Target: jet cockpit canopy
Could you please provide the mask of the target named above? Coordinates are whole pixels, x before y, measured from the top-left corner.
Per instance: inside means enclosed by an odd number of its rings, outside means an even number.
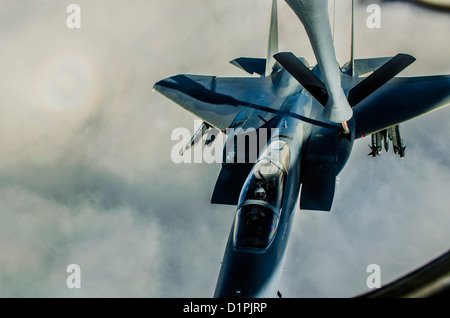
[[[260,156],[251,171],[244,185],[239,201],[234,233],[234,241],[236,246],[251,248],[267,248],[275,235],[280,215],[284,189],[290,158],[290,151],[286,142],[282,140],[276,140],[271,142]]]

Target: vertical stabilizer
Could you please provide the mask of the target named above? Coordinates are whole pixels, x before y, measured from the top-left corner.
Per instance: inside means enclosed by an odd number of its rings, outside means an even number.
[[[275,66],[276,61],[273,56],[278,52],[278,23],[277,4],[277,0],[273,0],[271,14],[271,18],[269,34],[268,47],[268,55],[266,63],[266,73],[265,71],[266,76],[270,76],[273,70],[274,64]]]
[[[350,71],[351,76],[354,77],[355,75],[355,64],[354,45],[354,36],[355,28],[354,30],[355,14],[354,8],[355,4],[355,2],[356,1],[352,0],[351,25],[351,40],[350,67],[351,68]]]

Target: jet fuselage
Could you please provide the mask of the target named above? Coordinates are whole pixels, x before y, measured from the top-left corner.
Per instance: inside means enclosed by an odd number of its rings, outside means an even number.
[[[341,136],[339,131],[311,125],[290,116],[280,116],[274,122],[272,126],[267,128],[273,133],[267,143],[266,149],[262,150],[242,189],[237,208],[237,212],[231,228],[215,292],[215,297],[276,297],[281,277],[284,260],[300,190],[302,179],[302,173],[306,168],[305,163],[312,160],[319,160],[325,157],[336,165],[337,173],[343,168],[350,154],[353,142],[353,137]],[[281,143],[289,152],[289,164],[285,167],[286,177],[282,185],[276,187],[277,197],[281,197],[281,204],[266,204],[263,200],[253,199],[248,192],[253,191],[256,186],[251,185],[253,179],[269,179],[269,177],[260,177],[259,163],[267,157],[274,161],[276,165],[281,166],[286,162],[281,153],[276,156],[267,155],[267,151],[274,152],[272,148],[280,147]],[[319,103],[305,90],[297,84],[298,93],[287,97],[280,110],[314,118],[321,117],[323,112],[323,106]],[[248,220],[249,216],[242,213],[245,208],[266,211],[270,211],[266,214],[276,213],[276,224],[262,223],[261,227],[271,224],[268,230],[255,227],[252,220]],[[308,149],[312,140],[316,140],[331,134],[336,142],[337,149],[329,149],[325,143],[322,151],[315,149],[314,157],[308,158]],[[264,235],[269,236],[264,243],[255,243],[254,237],[248,242],[239,238],[240,233],[248,234],[253,235]],[[350,120],[350,126],[354,129],[354,121]],[[274,92],[278,92],[278,88],[274,87]],[[333,177],[330,182],[336,182]]]

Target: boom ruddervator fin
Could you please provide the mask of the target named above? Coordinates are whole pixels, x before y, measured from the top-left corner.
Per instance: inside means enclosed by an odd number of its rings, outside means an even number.
[[[403,54],[399,54],[391,59],[354,87],[349,91],[348,98],[349,105],[353,108],[355,106],[393,78],[416,60],[411,55]],[[275,55],[275,59],[317,100],[324,106],[327,104],[328,96],[324,83],[291,52],[283,52]]]
[[[406,54],[400,54],[397,55],[391,59],[375,71],[369,76],[361,82],[351,89],[348,95],[348,100],[351,107],[355,107],[359,103],[402,71],[410,65],[416,60],[413,56]]]
[[[282,53],[277,53],[274,57],[282,67],[296,79],[306,90],[324,106],[326,105],[328,99],[328,95],[326,87],[322,81],[304,64],[291,52],[280,52]]]

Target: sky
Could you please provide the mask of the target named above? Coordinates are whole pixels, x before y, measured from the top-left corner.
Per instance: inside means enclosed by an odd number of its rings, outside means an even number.
[[[171,159],[171,150],[177,142],[170,139],[175,128],[185,127],[193,133],[195,117],[152,89],[156,81],[181,73],[226,76],[248,76],[227,62],[237,57],[266,57],[271,0],[169,0],[23,1],[3,0],[0,9],[0,88],[0,286],[0,297],[212,297],[230,228],[235,214],[235,207],[209,204],[220,164],[174,164]],[[404,142],[408,150],[403,161],[391,152],[375,159],[369,158],[368,138],[356,142],[350,160],[340,175],[332,211],[328,213],[296,211],[280,289],[284,297],[350,297],[366,292],[367,267],[372,263],[380,266],[382,283],[387,283],[447,251],[450,243],[449,223],[450,149],[448,145],[450,110],[444,108],[402,125]],[[356,58],[392,56],[400,52],[413,54],[418,60],[401,75],[412,76],[450,73],[448,32],[450,28],[450,17],[401,4],[381,5],[381,29],[369,29],[366,24],[367,14],[366,4],[356,6]],[[279,1],[280,50],[291,51],[315,64],[314,56],[302,25],[284,1]],[[342,65],[349,59],[350,0],[336,3],[335,40],[338,62]],[[68,29],[66,7],[73,2],[81,7],[81,29]],[[78,264],[81,270],[81,288],[69,289],[66,284],[69,264]]]

